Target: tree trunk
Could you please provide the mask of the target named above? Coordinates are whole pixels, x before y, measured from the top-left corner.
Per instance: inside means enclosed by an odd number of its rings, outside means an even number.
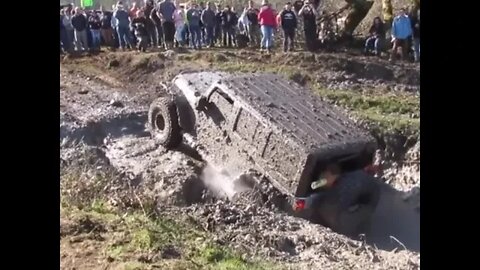
[[[420,8],[420,0],[410,0],[410,8],[409,10],[410,16],[415,17],[419,16],[418,15],[418,11]]]
[[[354,32],[357,27],[366,16],[373,5],[374,1],[364,0],[345,0],[350,6],[350,10],[347,16],[345,22],[345,26],[342,35],[344,37],[352,37]]]
[[[389,32],[390,29],[393,21],[393,7],[391,1],[392,0],[382,0],[382,13],[385,27],[385,31],[386,33]]]

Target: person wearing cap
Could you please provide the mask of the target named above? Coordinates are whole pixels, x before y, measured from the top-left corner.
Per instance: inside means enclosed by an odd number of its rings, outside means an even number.
[[[399,13],[394,19],[392,23],[391,34],[391,41],[393,44],[390,60],[394,62],[399,46],[401,49],[401,56],[404,60],[406,58],[408,49],[408,41],[412,34],[412,25],[410,19],[407,15],[403,7],[399,12]]]
[[[277,25],[276,22],[276,17],[270,5],[267,0],[263,0],[261,9],[258,15],[258,18],[261,28],[262,37],[261,42],[261,50],[266,50],[267,52],[271,52],[273,45],[273,32]]]
[[[301,8],[298,15],[303,17],[305,38],[307,50],[312,51],[316,50],[315,49],[315,43],[317,39],[317,28],[316,19],[318,15],[318,13],[314,6],[310,3],[310,0],[305,0],[303,7]]]
[[[130,20],[128,12],[124,9],[123,4],[121,1],[119,1],[114,12],[113,17],[116,19],[118,36],[119,41],[121,49],[124,50],[128,46],[131,48],[133,48],[129,32]]]
[[[280,24],[284,33],[284,40],[283,44],[284,52],[291,51],[293,51],[294,45],[294,41],[295,33],[297,26],[297,19],[295,14],[293,10],[292,11],[292,6],[290,2],[287,2],[285,6],[283,11],[279,14],[280,22]]]

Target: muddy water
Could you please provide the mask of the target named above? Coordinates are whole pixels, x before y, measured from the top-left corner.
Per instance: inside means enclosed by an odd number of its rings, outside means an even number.
[[[172,196],[176,192],[184,190],[182,179],[193,177],[203,180],[204,184],[215,194],[221,198],[231,199],[239,192],[245,191],[245,187],[239,190],[232,181],[240,174],[232,168],[222,170],[211,166],[207,166],[199,172],[195,168],[195,159],[179,151],[166,151],[154,143],[139,122],[146,120],[141,117],[131,121],[133,117],[119,116],[113,120],[99,120],[95,123],[84,126],[79,125],[63,131],[63,138],[73,137],[77,139],[82,138],[88,142],[95,142],[104,149],[106,156],[114,167],[120,171],[139,179],[152,178],[157,179],[156,189],[161,196]],[[412,250],[418,252],[420,247],[420,216],[415,204],[410,200],[405,200],[405,193],[397,190],[387,184],[382,184],[382,192],[378,207],[373,217],[371,232],[366,235],[366,241],[380,249],[391,250],[395,248]],[[201,193],[202,188],[192,192]],[[164,175],[172,175],[175,180]]]
[[[381,184],[381,197],[377,208],[372,219],[372,225],[370,233],[367,236],[367,242],[381,249],[391,250],[395,248],[404,249],[420,252],[420,214],[412,200],[405,200],[405,193],[397,190],[386,184]]]

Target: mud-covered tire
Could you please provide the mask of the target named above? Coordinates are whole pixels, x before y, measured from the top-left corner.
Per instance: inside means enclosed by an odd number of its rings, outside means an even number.
[[[327,226],[340,233],[351,236],[356,236],[359,234],[368,232],[372,216],[378,204],[380,197],[380,186],[372,176],[362,171],[354,171],[356,172],[346,173],[340,177],[336,186],[329,191],[327,196],[320,204],[317,214],[321,215]]]
[[[171,98],[167,97],[160,97],[153,102],[150,107],[148,115],[148,126],[150,134],[157,144],[161,145],[167,149],[171,149],[176,147],[180,144],[182,140],[182,136],[178,120],[178,115],[176,106],[174,102]]]

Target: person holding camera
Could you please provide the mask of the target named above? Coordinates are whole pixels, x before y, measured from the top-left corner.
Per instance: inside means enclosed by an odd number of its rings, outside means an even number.
[[[318,15],[318,13],[314,6],[310,2],[310,0],[305,0],[304,4],[300,10],[298,15],[303,17],[304,25],[304,30],[307,50],[312,51],[316,50],[315,49],[315,45],[317,38],[317,30],[316,19]]]

